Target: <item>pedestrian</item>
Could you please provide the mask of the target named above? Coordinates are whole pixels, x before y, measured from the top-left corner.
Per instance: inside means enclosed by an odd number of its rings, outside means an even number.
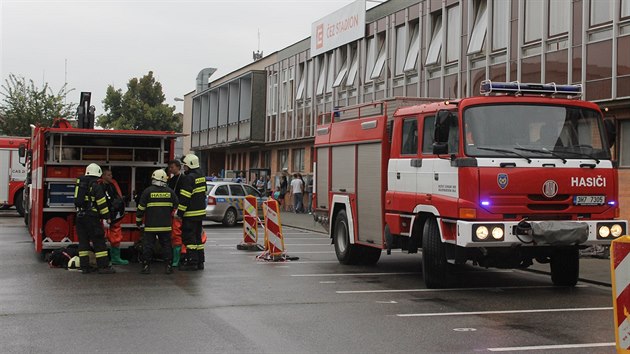
[[[276,190],[272,195],[272,198],[277,201],[282,207],[282,200],[280,198],[280,187],[278,186],[277,185]]]
[[[165,263],[165,273],[170,275],[173,271],[172,262],[171,236],[172,228],[172,218],[174,211],[178,204],[178,200],[174,191],[167,186],[168,181],[168,177],[166,173],[162,168],[154,171],[151,177],[152,181],[152,185],[144,190],[140,198],[139,204],[137,208],[136,221],[137,226],[144,229],[142,242],[143,246],[143,255],[142,274],[150,274],[150,266],[154,252],[155,242],[157,237],[163,252],[162,256]]]
[[[172,222],[171,243],[173,255],[172,260],[173,267],[179,267],[180,258],[182,253],[182,240],[181,219],[172,216]],[[180,195],[182,182],[181,165],[180,161],[176,160],[172,160],[168,162],[168,168],[170,175],[168,182],[168,187],[175,192],[176,196]]]
[[[199,160],[197,156],[193,154],[187,154],[183,161],[185,175],[182,181],[177,217],[182,219],[182,240],[187,250],[184,264],[180,266],[180,270],[190,271],[197,270],[203,270],[205,261],[204,246],[202,242],[202,221],[205,216],[206,198],[206,181],[200,170]]]
[[[294,174],[291,183],[291,192],[293,199],[293,205],[295,213],[301,213],[303,206],[303,181],[299,178],[298,174]]]
[[[262,176],[260,176],[256,182],[255,187],[259,192],[262,195],[260,196],[264,196],[264,191],[265,183]]]
[[[271,183],[271,179],[270,176],[266,176],[266,192],[265,196],[267,196],[269,197],[273,195]]]
[[[120,244],[122,240],[122,219],[125,213],[125,203],[122,197],[122,193],[117,181],[113,178],[112,171],[105,167],[102,171],[102,178],[98,181],[103,187],[111,217],[111,224],[105,230],[106,237],[110,243],[109,254],[111,259],[111,263],[115,265],[126,265],[130,262],[121,258]]]
[[[98,274],[111,274],[116,272],[109,264],[108,254],[103,227],[100,220],[106,220],[108,225],[111,221],[110,213],[107,203],[103,187],[97,183],[97,179],[102,176],[102,170],[97,164],[91,163],[86,168],[84,176],[79,177],[76,181],[74,199],[75,206],[77,210],[76,215],[76,227],[79,240],[79,248],[80,268],[83,274],[87,274],[92,272],[89,261],[90,241],[92,244],[96,258],[97,270]]]
[[[313,192],[313,177],[311,176],[308,180],[307,184],[306,189],[308,204],[306,208],[309,214],[312,214]]]
[[[281,205],[284,207],[281,209],[286,211],[286,207],[285,200],[288,189],[288,184],[286,176],[283,175],[281,178],[280,187],[280,195],[279,197],[281,201]]]

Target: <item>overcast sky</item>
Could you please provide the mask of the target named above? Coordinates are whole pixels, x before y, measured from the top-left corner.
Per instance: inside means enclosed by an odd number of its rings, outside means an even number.
[[[197,72],[206,67],[215,67],[219,69],[212,77],[217,78],[252,61],[252,51],[258,48],[257,31],[261,33],[260,48],[266,55],[296,42],[309,36],[312,22],[348,4],[353,0],[171,0],[167,1],[133,0],[68,0],[64,1],[0,0],[1,42],[0,73],[3,82],[12,73],[32,79],[39,85],[45,80],[56,91],[64,84],[64,61],[67,60],[67,86],[76,90],[69,95],[69,101],[78,102],[80,91],[92,91],[92,103],[97,107],[97,115],[103,113],[101,103],[108,85],[126,89],[126,84],[131,77],[140,77],[151,70],[163,86],[168,104],[177,106],[177,111],[182,111],[183,105],[173,100],[194,89]]]

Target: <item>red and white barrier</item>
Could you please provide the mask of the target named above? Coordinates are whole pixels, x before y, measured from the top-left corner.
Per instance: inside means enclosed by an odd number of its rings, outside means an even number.
[[[278,202],[272,199],[263,202],[264,220],[264,244],[265,248],[263,253],[257,258],[267,260],[284,260],[286,257],[285,248]]]
[[[236,248],[240,250],[259,250],[258,239],[258,224],[260,221],[258,215],[258,202],[257,198],[251,195],[245,197],[243,204],[243,241]]]
[[[614,311],[616,344],[618,353],[630,353],[630,236],[622,236],[612,242],[610,251],[611,267],[612,284]]]

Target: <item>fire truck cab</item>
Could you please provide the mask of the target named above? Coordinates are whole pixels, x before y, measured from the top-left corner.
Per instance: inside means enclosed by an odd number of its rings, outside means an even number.
[[[482,82],[482,96],[398,108],[392,117],[388,117],[385,102],[341,109],[331,115],[330,122],[318,125],[315,143],[316,155],[315,218],[327,226],[339,261],[345,264],[375,264],[383,251],[398,248],[414,254],[421,248],[424,280],[429,288],[454,286],[457,279],[457,267],[468,262],[485,267],[526,268],[535,262],[550,263],[553,284],[563,286],[575,286],[579,275],[579,249],[595,244],[609,244],[611,240],[627,233],[627,221],[617,219],[619,215],[617,171],[611,157],[610,148],[615,139],[614,126],[606,123],[597,105],[576,99],[581,93],[581,86]]]
[[[0,206],[3,208],[15,207],[20,216],[24,215],[23,201],[24,191],[24,183],[26,176],[25,160],[19,156],[19,152],[27,147],[28,143],[28,138],[18,137],[8,137],[4,136],[0,138]]]

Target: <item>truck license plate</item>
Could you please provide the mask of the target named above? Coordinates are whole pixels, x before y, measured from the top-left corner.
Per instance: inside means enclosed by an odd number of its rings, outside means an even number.
[[[605,203],[605,196],[574,196],[574,205],[604,205]]]

